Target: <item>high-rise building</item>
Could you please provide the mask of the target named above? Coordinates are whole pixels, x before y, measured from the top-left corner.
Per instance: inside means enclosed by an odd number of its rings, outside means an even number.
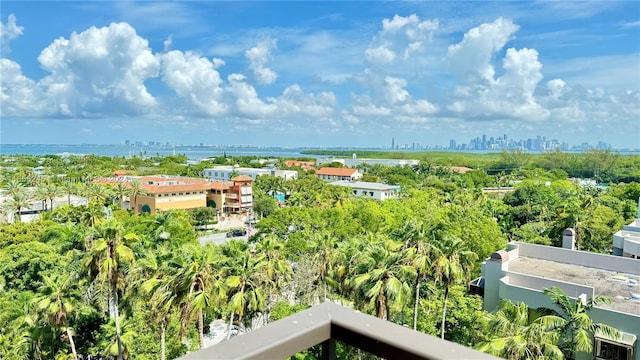
[[[394,137],[392,137],[391,148],[394,149],[395,149],[395,141]]]
[[[451,139],[449,145],[449,149],[451,150],[455,150],[456,148],[456,141],[453,139]]]

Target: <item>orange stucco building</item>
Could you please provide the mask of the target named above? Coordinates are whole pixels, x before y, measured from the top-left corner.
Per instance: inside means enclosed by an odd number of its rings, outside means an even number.
[[[219,214],[241,213],[250,212],[253,206],[252,185],[252,179],[247,176],[239,176],[228,182],[218,182],[201,179],[161,175],[153,176],[123,176],[111,178],[103,178],[95,180],[96,183],[113,186],[118,183],[123,183],[131,189],[134,182],[139,182],[139,188],[144,191],[144,195],[129,196],[128,207],[135,213],[155,213],[159,210],[186,209],[202,208],[207,206],[215,208]]]

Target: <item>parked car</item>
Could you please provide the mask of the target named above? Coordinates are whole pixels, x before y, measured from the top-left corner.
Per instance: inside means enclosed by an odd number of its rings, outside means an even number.
[[[226,233],[226,237],[228,238],[235,237],[243,236],[247,235],[247,231],[246,230],[236,229]]]

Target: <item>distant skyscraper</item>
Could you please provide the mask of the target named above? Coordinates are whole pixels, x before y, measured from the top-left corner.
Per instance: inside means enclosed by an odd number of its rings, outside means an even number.
[[[392,149],[395,149],[395,141],[394,137],[392,137],[392,141],[391,146]]]
[[[456,141],[453,139],[451,139],[449,145],[449,149],[451,150],[455,150],[456,148]]]

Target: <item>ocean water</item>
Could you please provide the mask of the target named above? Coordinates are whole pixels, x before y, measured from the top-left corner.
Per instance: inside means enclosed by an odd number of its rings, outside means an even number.
[[[196,160],[211,157],[221,156],[225,154],[233,156],[296,157],[319,157],[312,155],[301,155],[303,149],[293,148],[228,147],[185,146],[167,147],[140,147],[120,145],[56,145],[24,144],[2,144],[0,147],[0,155],[45,155],[49,154],[58,155],[86,155],[90,154],[110,157],[117,156],[128,157],[135,156],[165,156],[174,154],[179,155],[185,155],[189,159]]]

